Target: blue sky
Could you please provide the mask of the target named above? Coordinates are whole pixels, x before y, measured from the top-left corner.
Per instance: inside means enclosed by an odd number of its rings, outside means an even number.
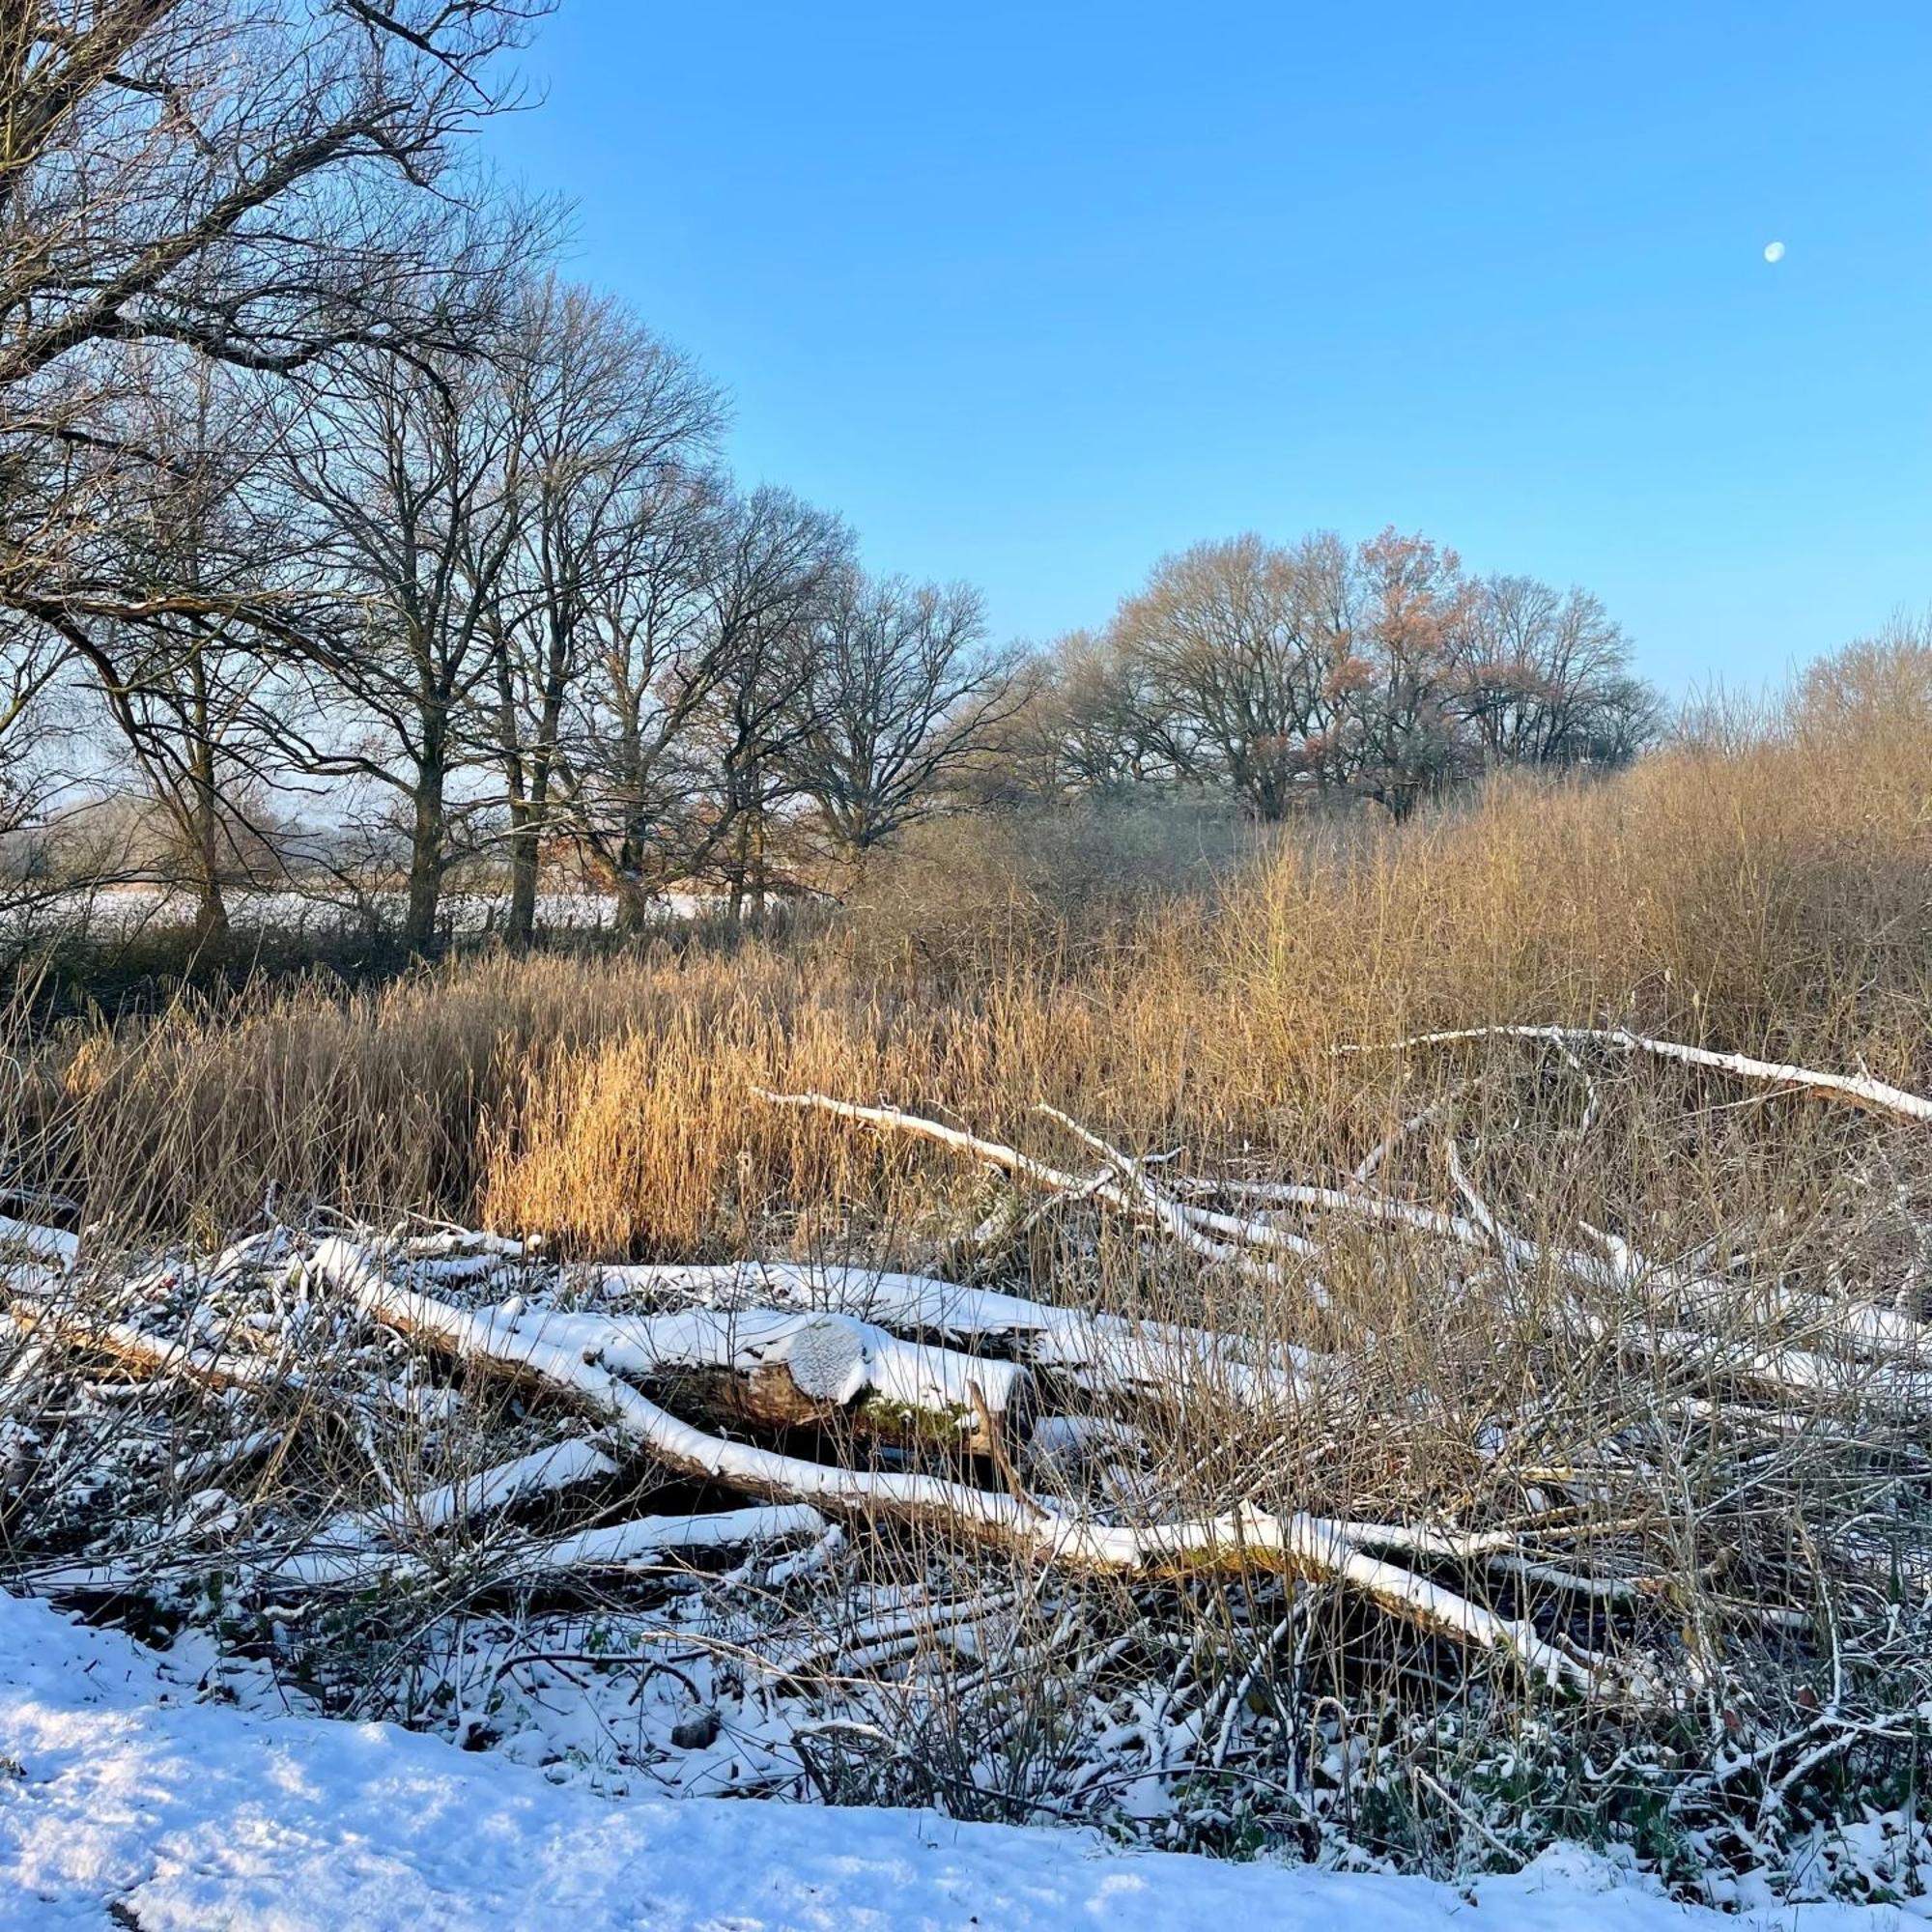
[[[1561,3],[1074,6],[565,1],[524,61],[544,100],[486,137],[503,174],[575,201],[573,273],[626,296],[658,331],[695,354],[733,398],[732,461],[746,479],[781,482],[849,518],[875,567],[981,584],[1001,634],[1040,639],[1103,618],[1165,550],[1236,531],[1419,529],[1458,547],[1474,569],[1515,569],[1597,589],[1637,640],[1641,667],[1668,687],[1754,684],[1932,597],[1932,4]]]

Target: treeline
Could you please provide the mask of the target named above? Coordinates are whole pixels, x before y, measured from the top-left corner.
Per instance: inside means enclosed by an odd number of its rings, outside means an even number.
[[[1374,799],[1398,817],[1456,781],[1502,765],[1604,766],[1625,763],[1656,733],[1661,710],[1655,692],[1631,673],[1628,639],[1593,595],[1518,576],[1468,578],[1454,552],[1391,529],[1351,548],[1328,532],[1280,547],[1252,536],[1199,546],[1163,561],[1101,634],[1070,637],[1047,657],[1016,753],[1032,782],[1058,791],[1184,783],[1228,791],[1257,817],[1275,820],[1305,805],[1349,797]]]
[[[530,937],[545,871],[611,891],[638,922],[674,886],[716,892],[734,909],[806,881],[835,884],[911,822],[936,811],[1157,786],[1224,792],[1265,819],[1327,799],[1374,798],[1397,812],[1486,765],[1625,760],[1655,723],[1620,633],[1593,598],[1515,578],[1476,581],[1420,537],[1208,545],[1164,562],[1105,631],[1037,652],[994,645],[973,589],[867,575],[843,523],[780,488],[741,488],[718,460],[724,400],[699,368],[619,306],[559,277],[554,212],[494,191],[466,158],[475,123],[512,97],[504,64],[542,9],[514,0],[68,1],[14,10],[0,30],[0,609],[5,618],[0,765],[14,869],[163,875],[193,893],[201,934],[220,935],[234,888],[294,875],[402,888],[402,942],[426,950],[454,869],[481,864],[509,881],[508,937]],[[136,840],[99,801],[139,801]]]

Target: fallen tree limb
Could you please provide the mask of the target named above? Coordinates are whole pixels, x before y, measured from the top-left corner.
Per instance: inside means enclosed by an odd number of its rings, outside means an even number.
[[[314,1266],[373,1319],[478,1366],[498,1367],[544,1383],[629,1435],[678,1473],[733,1487],[773,1503],[810,1502],[838,1512],[936,1523],[979,1541],[1036,1558],[1101,1570],[1154,1575],[1277,1565],[1313,1578],[1335,1578],[1427,1632],[1514,1657],[1534,1677],[1585,1689],[1639,1687],[1600,1655],[1546,1638],[1526,1620],[1512,1620],[1357,1546],[1331,1523],[1303,1514],[1280,1517],[1246,1508],[1217,1519],[1136,1526],[1102,1523],[944,1478],[832,1467],[713,1435],[678,1418],[615,1375],[499,1319],[457,1309],[385,1280],[372,1253],[351,1241],[333,1238],[317,1249]]]
[[[1151,1225],[1201,1258],[1275,1279],[1279,1266],[1259,1260],[1255,1248],[1306,1258],[1320,1253],[1312,1243],[1263,1223],[1188,1207],[1163,1194],[1140,1174],[1120,1181],[1070,1173],[1001,1144],[895,1109],[867,1107],[816,1094],[787,1094],[753,1088],[758,1097],[779,1107],[822,1113],[952,1148],[997,1169],[1056,1193],[1099,1200],[1143,1224]],[[1082,1131],[1082,1137],[1104,1151],[1115,1164],[1131,1168],[1125,1157]]]
[[[100,1321],[37,1301],[15,1300],[11,1309],[12,1320],[24,1333],[37,1334],[44,1329],[68,1344],[104,1354],[125,1367],[148,1377],[181,1376],[213,1388],[237,1387],[258,1389],[297,1387],[300,1378],[286,1366],[262,1358],[242,1356],[185,1341],[155,1337],[127,1322]]]
[[[300,1548],[260,1573],[260,1580],[272,1585],[289,1583],[315,1588],[353,1585],[379,1575],[415,1576],[430,1567],[406,1546],[410,1540],[433,1539],[456,1527],[531,1500],[615,1474],[618,1465],[599,1445],[583,1438],[571,1438],[400,1500],[387,1508],[345,1515],[323,1526]]]
[[[1025,1366],[1053,1371],[1093,1394],[1170,1397],[1197,1390],[1258,1409],[1289,1406],[1312,1398],[1325,1359],[1281,1345],[1267,1347],[1221,1331],[1089,1312],[930,1277],[851,1266],[758,1262],[735,1264],[612,1266],[597,1270],[594,1278],[605,1293],[678,1297],[731,1305],[748,1297],[788,1309],[831,1311],[968,1348],[997,1347]],[[973,1374],[997,1366],[976,1357]]]
[[[1584,1044],[1642,1053],[1738,1076],[1833,1094],[1857,1104],[1922,1122],[1932,1122],[1932,1099],[1863,1075],[1838,1074],[1637,1035],[1623,1029],[1592,1029],[1547,1025],[1514,1025],[1459,1029],[1418,1035],[1391,1041],[1338,1046],[1337,1054],[1398,1051],[1417,1046],[1501,1037],[1542,1041],[1567,1047]]]
[[[1017,1363],[976,1359],[945,1348],[905,1340],[847,1311],[824,1309],[697,1309],[663,1314],[617,1317],[539,1310],[518,1320],[533,1336],[651,1384],[677,1378],[680,1406],[771,1428],[799,1428],[843,1420],[861,1433],[901,1441],[953,1442],[977,1454],[994,1454],[1001,1429],[1023,1430],[1036,1407],[1029,1374]]]
[[[1106,1159],[1133,1188],[1157,1225],[1176,1233],[1183,1228],[1224,1237],[1242,1246],[1279,1251],[1311,1260],[1321,1257],[1320,1245],[1265,1222],[1194,1207],[1164,1193],[1146,1174],[1144,1166],[1057,1108],[1043,1105],[1037,1109]],[[918,1117],[900,1116],[901,1122],[914,1121]],[[813,1100],[819,1096],[797,1096]]]
[[[507,1554],[507,1569],[520,1579],[541,1574],[633,1573],[661,1569],[668,1558],[724,1550],[743,1550],[810,1540],[826,1532],[827,1520],[819,1511],[806,1504],[770,1504],[680,1517],[655,1516],[594,1528],[519,1547]]]
[[[469,1474],[408,1499],[396,1513],[402,1525],[418,1532],[439,1533],[466,1522],[584,1483],[615,1475],[618,1463],[596,1441],[575,1437]]]
[[[1442,1237],[1467,1247],[1484,1248],[1490,1245],[1485,1230],[1474,1222],[1432,1208],[1381,1194],[1286,1182],[1237,1181],[1223,1182],[1216,1190],[1231,1199],[1301,1209],[1310,1212],[1326,1211],[1378,1222]]]
[[[231,1565],[242,1587],[268,1592],[362,1590],[379,1584],[412,1585],[443,1574],[480,1577],[491,1589],[506,1589],[569,1577],[634,1576],[660,1571],[673,1560],[701,1553],[739,1552],[810,1540],[824,1533],[827,1520],[810,1505],[763,1505],[686,1516],[652,1516],[547,1538],[499,1538],[485,1548],[458,1551],[442,1564],[421,1553],[347,1536],[348,1527],[381,1527],[380,1519],[344,1519],[340,1534],[326,1529],[316,1543],[278,1558],[253,1549]],[[204,1555],[185,1555],[159,1548],[108,1563],[65,1565],[29,1573],[24,1580],[35,1592],[57,1600],[140,1595],[169,1581],[205,1577],[211,1570],[230,1568]]]

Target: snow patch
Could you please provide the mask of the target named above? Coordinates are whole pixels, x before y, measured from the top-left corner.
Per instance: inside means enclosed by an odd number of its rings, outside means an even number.
[[[1140,1932],[1223,1920],[1295,1932],[1361,1921],[1389,1932],[1466,1932],[1475,1907],[1492,1932],[1786,1931],[1790,1907],[1721,1917],[1677,1906],[1596,1857],[1571,1848],[1542,1858],[1519,1875],[1454,1889],[1426,1881],[1109,1851],[1090,1834],[949,1822],[924,1812],[798,1807],[758,1801],[601,1799],[501,1758],[470,1754],[388,1725],[245,1716],[230,1707],[185,1704],[165,1662],[120,1634],[76,1627],[41,1603],[0,1597],[0,1926],[99,1928],[108,1906],[146,1932],[430,1928],[443,1932],[566,1924],[574,1931],[920,1932],[1072,1932],[1073,1927]],[[1803,1912],[1807,1932],[1877,1932],[1903,1922],[1899,1909],[1812,1905]]]

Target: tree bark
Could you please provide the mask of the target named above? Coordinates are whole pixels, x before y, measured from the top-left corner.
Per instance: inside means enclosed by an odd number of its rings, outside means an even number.
[[[407,907],[403,934],[404,947],[412,955],[426,955],[434,947],[445,856],[446,820],[443,773],[440,764],[424,766],[414,789]]]

